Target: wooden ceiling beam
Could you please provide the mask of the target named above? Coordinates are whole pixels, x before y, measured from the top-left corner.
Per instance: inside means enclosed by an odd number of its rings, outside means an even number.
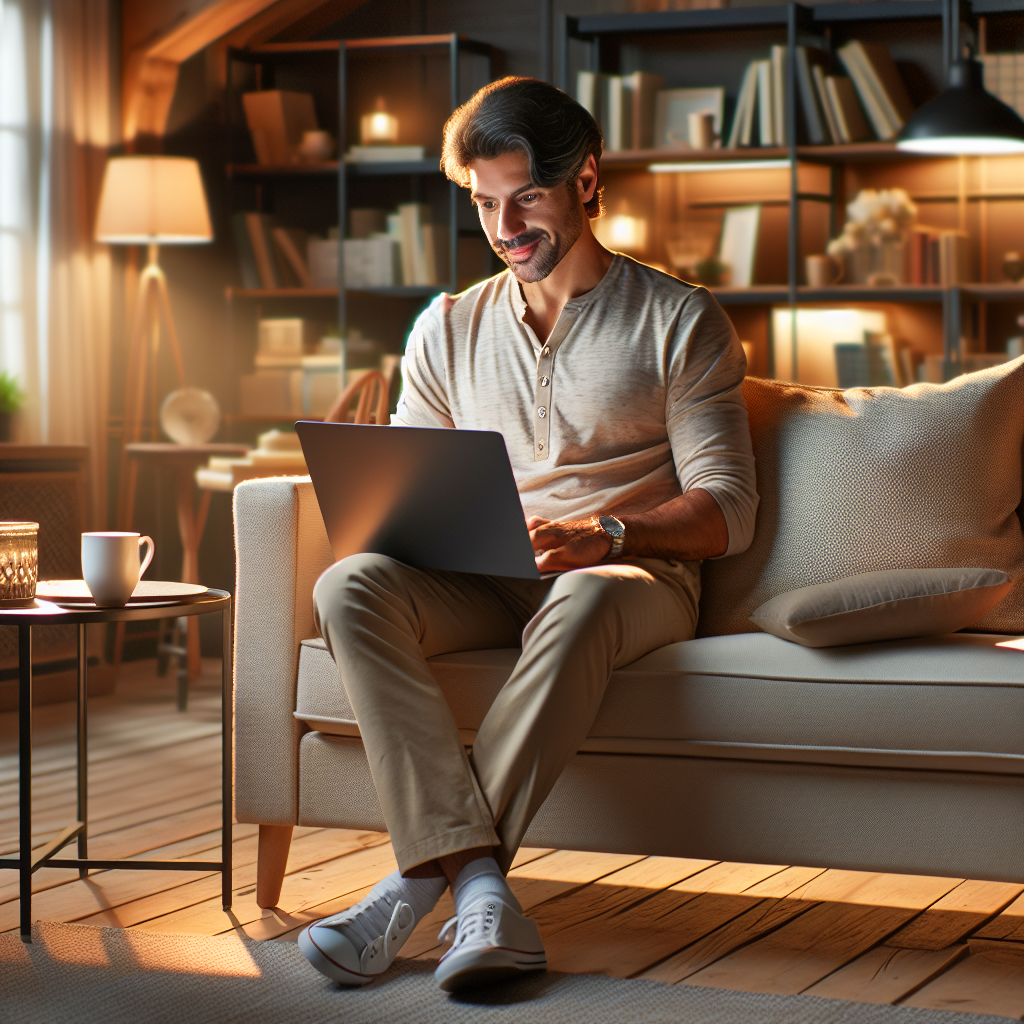
[[[254,45],[269,40],[293,26],[307,38],[315,32],[320,24],[329,24],[359,6],[366,0],[214,0],[191,15],[186,10],[175,13],[168,7],[168,15],[179,18],[177,23],[154,39],[150,38],[126,55],[123,92],[122,137],[130,150],[137,136],[162,137],[165,133],[181,63],[215,43],[222,58],[227,46]],[[330,8],[325,20],[311,18],[320,7]]]

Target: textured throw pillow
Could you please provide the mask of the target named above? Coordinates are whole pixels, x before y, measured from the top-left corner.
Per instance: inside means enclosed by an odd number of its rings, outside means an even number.
[[[955,632],[981,619],[1007,595],[1013,585],[1003,571],[976,568],[942,569],[927,568],[863,573],[832,582],[808,586],[777,596],[756,609],[749,620],[766,632],[810,648],[831,647]]]
[[[704,562],[698,637],[755,631],[750,614],[769,599],[797,589],[862,573],[902,568],[984,566],[1004,571],[1014,583],[1007,595],[974,626],[983,631],[1024,633],[1024,543],[1020,517],[1024,431],[1024,357],[999,366],[960,377],[944,385],[918,384],[905,389],[869,388],[837,391],[747,377],[743,389],[750,420],[760,500],[753,545],[741,555]]]

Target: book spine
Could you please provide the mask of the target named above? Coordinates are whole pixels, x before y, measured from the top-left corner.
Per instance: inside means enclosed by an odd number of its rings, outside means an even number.
[[[277,289],[279,285],[272,257],[269,239],[266,229],[265,216],[258,213],[247,213],[245,217],[249,236],[263,289]]]
[[[862,51],[851,43],[839,49],[838,53],[852,80],[858,96],[876,135],[881,140],[889,139],[897,130],[888,119],[880,104],[870,83],[869,74],[862,60]]]
[[[767,60],[758,61],[758,93],[759,143],[762,147],[767,146],[773,146],[775,142],[773,126],[774,120],[772,92],[772,85],[771,62]]]
[[[820,65],[814,65],[811,69],[812,77],[826,125],[828,130],[829,142],[837,144],[841,141],[836,118],[826,85],[824,70]]]
[[[814,84],[812,80],[809,61],[806,47],[800,46],[796,48],[796,61],[797,77],[802,108],[809,142],[813,145],[821,145],[826,141],[816,97]]]

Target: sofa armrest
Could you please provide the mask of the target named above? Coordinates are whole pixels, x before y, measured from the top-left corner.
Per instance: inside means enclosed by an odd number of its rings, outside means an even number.
[[[236,488],[233,501],[236,562],[234,687],[235,737],[235,810],[238,821],[265,824],[295,824],[298,810],[298,742],[305,729],[295,718],[299,642],[316,635],[312,606],[312,591],[318,576],[335,561],[309,477],[248,480]]]

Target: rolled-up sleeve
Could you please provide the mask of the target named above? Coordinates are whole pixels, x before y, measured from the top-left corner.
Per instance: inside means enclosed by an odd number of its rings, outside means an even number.
[[[758,500],[754,462],[747,413],[741,390],[746,368],[744,352],[729,318],[706,289],[697,289],[683,303],[669,351],[666,397],[666,422],[677,475],[683,492],[699,487],[712,495],[722,512],[728,527],[728,547],[722,558],[747,550],[752,540]]]
[[[438,296],[417,319],[410,334],[402,361],[402,389],[396,412],[391,418],[391,425],[404,426],[454,428],[449,399],[445,358],[445,332],[450,330],[449,318],[443,313],[442,296]]]

